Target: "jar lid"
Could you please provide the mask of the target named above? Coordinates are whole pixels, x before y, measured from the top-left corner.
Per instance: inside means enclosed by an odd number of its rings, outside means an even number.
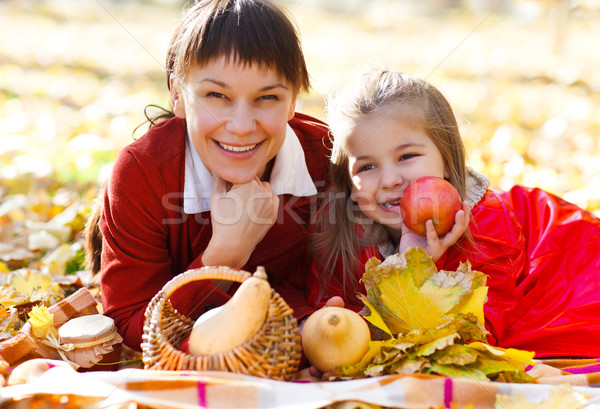
[[[116,334],[116,330],[113,319],[107,316],[100,314],[93,314],[71,319],[61,326],[58,331],[61,342],[74,344],[78,343],[95,341],[109,335],[113,332]]]

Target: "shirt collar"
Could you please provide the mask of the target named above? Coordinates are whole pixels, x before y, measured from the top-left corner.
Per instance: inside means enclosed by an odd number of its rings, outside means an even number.
[[[271,174],[270,183],[274,194],[278,195],[289,194],[299,197],[317,195],[317,190],[309,173],[302,147],[297,136],[291,127],[287,125],[284,142],[279,152],[277,153]],[[183,201],[183,209],[186,214],[194,214],[210,210],[210,196],[212,192],[212,176],[193,147],[190,137],[186,135],[185,170]]]

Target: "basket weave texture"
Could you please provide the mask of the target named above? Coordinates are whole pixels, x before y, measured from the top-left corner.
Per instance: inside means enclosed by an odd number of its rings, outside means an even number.
[[[153,298],[146,309],[142,348],[144,369],[165,370],[194,370],[201,371],[210,370],[225,371],[281,380],[288,380],[298,371],[302,352],[299,330],[296,319],[292,315],[293,311],[276,291],[272,289],[270,304],[265,322],[261,328],[250,340],[231,350],[218,354],[197,356],[185,353],[177,348],[190,334],[195,321],[181,314],[173,308],[169,300],[170,296],[179,288],[192,281],[208,279],[227,280],[241,283],[246,279],[251,277],[251,273],[226,267],[203,267],[185,272],[170,280]]]

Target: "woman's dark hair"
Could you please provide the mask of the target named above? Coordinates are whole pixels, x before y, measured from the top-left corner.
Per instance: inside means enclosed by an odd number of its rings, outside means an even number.
[[[298,33],[290,17],[279,7],[268,0],[199,0],[186,11],[171,39],[166,60],[167,85],[170,90],[172,80],[184,81],[189,68],[195,65],[201,65],[223,56],[230,62],[246,66],[255,64],[262,68],[272,69],[293,86],[296,93],[310,90],[310,81]],[[98,227],[102,206],[100,202],[94,209],[85,232],[88,267],[95,273],[99,272],[102,237]],[[150,105],[145,108],[145,115],[151,127],[164,120],[174,117],[172,110]],[[134,135],[143,124],[134,129]]]
[[[255,63],[262,68],[273,69],[293,86],[296,93],[310,90],[310,81],[305,60],[297,30],[290,17],[279,7],[268,0],[202,0],[197,2],[185,12],[171,39],[166,60],[166,73],[167,85],[170,90],[172,80],[185,81],[189,68],[194,65],[202,65],[223,56],[230,62],[247,66]],[[145,116],[151,127],[162,121],[174,117],[173,111],[149,104],[145,110]],[[134,134],[142,125],[134,129]]]
[[[309,77],[297,30],[288,15],[279,7],[268,0],[201,0],[187,11],[171,39],[166,62],[167,82],[169,86],[172,78],[184,80],[188,69],[194,65],[201,65],[222,56],[234,63],[245,65],[256,64],[262,68],[273,69],[292,85],[296,92],[309,90],[310,84]]]

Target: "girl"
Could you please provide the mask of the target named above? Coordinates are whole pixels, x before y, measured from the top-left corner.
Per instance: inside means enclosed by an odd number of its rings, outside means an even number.
[[[491,345],[535,351],[538,357],[600,357],[600,220],[578,207],[539,189],[516,186],[507,192],[489,189],[489,180],[466,167],[465,152],[452,109],[439,91],[430,84],[405,74],[376,70],[364,76],[331,104],[328,119],[335,138],[331,162],[332,190],[320,214],[315,242],[322,261],[314,265],[309,278],[309,301],[315,306],[323,304],[323,297],[343,296],[347,307],[359,310],[363,305],[354,293],[366,291],[359,281],[364,271],[364,264],[372,255],[381,259],[415,245],[423,246],[436,262],[439,269],[456,270],[459,263],[468,259],[474,268],[488,275],[488,299],[485,305],[486,324]],[[437,237],[431,221],[427,221],[427,237],[417,237],[403,225],[398,204],[406,184],[422,176],[440,176],[451,182],[465,201],[456,216],[454,229],[442,237]]]
[[[309,77],[295,28],[283,12],[268,0],[201,0],[185,14],[171,41],[167,58],[167,73],[173,113],[119,153],[105,190],[102,214],[99,225],[103,237],[100,280],[104,313],[114,319],[127,345],[140,350],[144,313],[151,298],[173,277],[189,269],[210,265],[228,266],[254,272],[257,266],[265,266],[271,284],[300,317],[314,310],[307,305],[304,287],[310,263],[304,249],[318,194],[324,191],[328,177],[326,126],[319,120],[294,112],[298,92],[309,88]],[[217,284],[204,279],[182,287],[170,298],[174,308],[192,318],[226,301],[235,288],[228,282]]]

